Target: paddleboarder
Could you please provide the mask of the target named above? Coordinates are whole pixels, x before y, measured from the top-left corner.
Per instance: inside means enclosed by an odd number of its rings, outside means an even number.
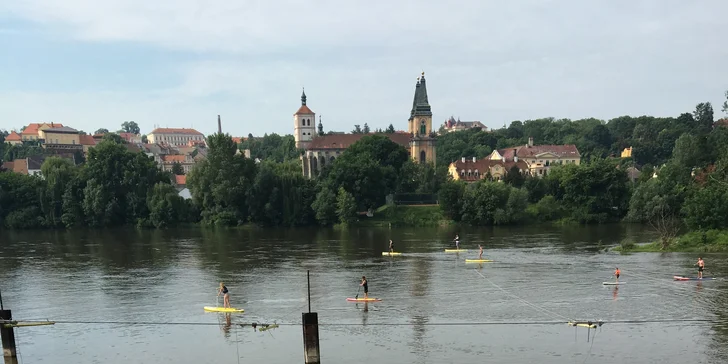
[[[392,253],[394,252],[394,249],[393,242],[390,238],[389,243],[389,252]]]
[[[698,262],[696,263],[698,266],[698,279],[702,279],[703,277],[704,266],[705,264],[702,258],[703,257],[699,257]]]
[[[231,308],[229,298],[229,292],[227,288],[224,284],[225,283],[221,282],[219,287],[217,296],[219,297],[221,293],[222,295],[223,293],[224,301],[224,305],[223,307],[227,308]]]
[[[618,267],[614,269],[616,270],[615,271],[614,274],[616,278],[616,282],[618,282],[620,275],[620,271]]]
[[[479,258],[477,259],[482,260],[483,249],[482,245],[479,244]]]
[[[368,283],[365,276],[362,276],[362,279],[360,285],[361,286],[364,288],[365,299],[369,298],[368,297]]]
[[[460,235],[456,234],[454,241],[456,245],[456,249],[459,250],[459,236]]]

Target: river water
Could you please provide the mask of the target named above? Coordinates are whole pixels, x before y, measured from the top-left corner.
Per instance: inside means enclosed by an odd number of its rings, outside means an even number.
[[[723,280],[699,282],[673,282],[672,275],[695,275],[696,254],[668,253],[643,253],[624,255],[603,252],[604,248],[626,238],[647,242],[653,235],[639,226],[609,225],[603,226],[555,228],[534,227],[471,229],[276,229],[138,231],[133,229],[65,232],[0,232],[0,287],[5,308],[12,309],[15,320],[51,319],[59,322],[55,325],[15,329],[21,363],[303,363],[301,313],[308,310],[306,272],[310,270],[312,310],[319,313],[322,363],[583,363],[728,363],[728,283]],[[230,288],[232,306],[246,309],[244,314],[230,315],[203,312],[203,306],[216,305],[216,288],[221,280]],[[461,247],[472,249],[483,243],[490,264],[465,264],[464,259],[477,257],[477,250],[462,254],[444,253],[456,231],[461,237]],[[384,301],[365,305],[345,301],[358,293],[358,282],[363,274],[369,279],[370,294]],[[728,277],[726,255],[705,255],[709,276]],[[603,320],[607,323],[597,330],[569,327],[568,320]],[[622,287],[602,286],[609,280],[616,265],[622,270]],[[278,328],[261,332],[240,323],[280,323]],[[390,237],[404,256],[383,258]]]

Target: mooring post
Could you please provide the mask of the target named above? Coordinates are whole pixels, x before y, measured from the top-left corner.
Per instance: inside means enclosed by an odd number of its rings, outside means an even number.
[[[2,342],[3,352],[4,359],[6,364],[11,363],[17,363],[17,358],[16,345],[13,326],[8,325],[4,324],[0,324],[0,334]],[[0,310],[0,321],[12,321],[12,315],[11,310],[6,310],[2,309],[4,310]]]
[[[308,300],[309,312],[302,314],[303,328],[304,354],[305,364],[320,364],[319,338],[318,329],[318,320],[317,313],[311,312],[310,301],[310,271],[307,271]]]

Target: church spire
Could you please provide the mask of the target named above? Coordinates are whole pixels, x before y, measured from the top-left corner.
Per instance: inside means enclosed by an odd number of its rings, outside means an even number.
[[[305,92],[305,87],[302,92],[301,101],[302,105],[306,105],[306,100],[307,98]]]
[[[420,78],[418,78],[418,82],[416,86],[413,107],[411,114],[410,119],[412,119],[416,116],[432,116],[431,108],[429,104],[424,73],[423,71]]]

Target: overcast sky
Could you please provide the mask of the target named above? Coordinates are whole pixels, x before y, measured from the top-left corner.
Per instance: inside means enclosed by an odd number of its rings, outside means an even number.
[[[206,134],[216,131],[216,115],[221,114],[224,131],[236,136],[292,133],[292,115],[300,105],[301,88],[305,86],[309,107],[323,118],[325,130],[350,131],[355,124],[405,129],[417,77],[424,69],[436,126],[451,115],[466,120],[479,120],[490,127],[500,127],[508,121],[552,116],[575,119],[589,117],[607,119],[623,115],[673,116],[692,110],[697,102],[712,101],[718,117],[728,81],[727,0],[658,0],[450,1],[436,0],[362,1],[322,0],[275,1],[125,0],[0,0],[0,128],[18,128],[30,122],[53,121],[90,132],[102,127],[114,130],[125,120],[135,120],[146,134],[155,127],[193,127]]]

